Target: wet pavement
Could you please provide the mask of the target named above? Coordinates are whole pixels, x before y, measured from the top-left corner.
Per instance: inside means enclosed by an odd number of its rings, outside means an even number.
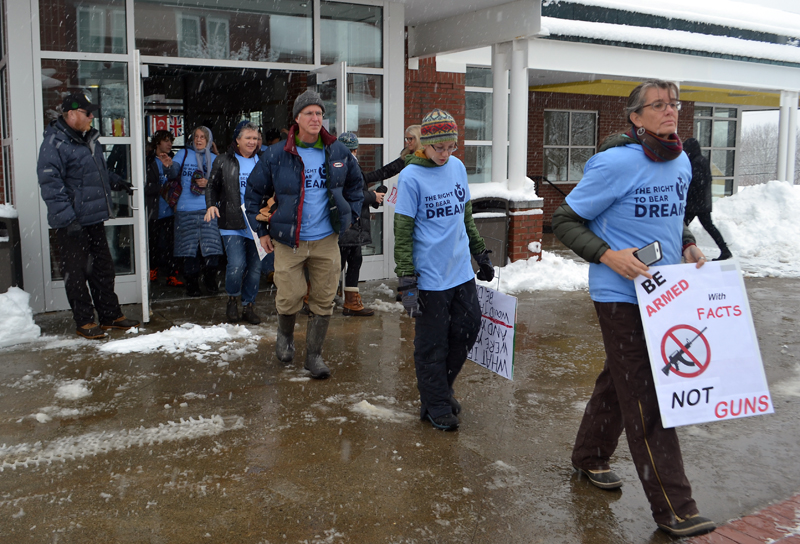
[[[36,316],[45,336],[40,342],[0,350],[0,542],[303,543],[665,543],[673,540],[656,529],[623,440],[612,465],[625,481],[622,491],[602,492],[574,474],[568,461],[575,432],[603,358],[600,333],[587,292],[536,292],[519,295],[514,381],[508,381],[468,361],[455,387],[463,408],[460,431],[446,434],[418,420],[418,402],[413,365],[413,322],[396,309],[388,281],[362,283],[362,297],[382,310],[367,318],[333,317],[324,355],[334,374],[326,381],[310,381],[302,368],[306,317],[298,318],[296,363],[287,369],[273,357],[276,321],[272,293],[261,292],[257,306],[265,322],[239,330],[230,341],[215,341],[176,353],[102,353],[106,341],[77,340],[67,312]],[[800,449],[800,280],[766,278],[745,280],[776,414],[678,429],[685,462],[701,513],[719,523],[745,516],[800,492],[797,456]],[[224,320],[225,297],[154,303],[154,316],[141,335],[188,323],[209,327]],[[59,393],[59,385],[85,379],[88,397]],[[109,340],[133,337],[116,331]]]

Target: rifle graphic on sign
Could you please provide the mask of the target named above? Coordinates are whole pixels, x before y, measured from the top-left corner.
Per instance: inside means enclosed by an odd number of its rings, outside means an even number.
[[[686,360],[684,357],[685,352],[689,349],[694,341],[697,340],[708,327],[706,327],[698,333],[693,339],[684,344],[676,350],[669,356],[667,364],[662,368],[662,372],[666,375],[669,375],[670,370],[673,366],[676,371],[680,370],[679,367],[679,363],[682,363],[688,366],[696,366],[695,362],[691,360]]]

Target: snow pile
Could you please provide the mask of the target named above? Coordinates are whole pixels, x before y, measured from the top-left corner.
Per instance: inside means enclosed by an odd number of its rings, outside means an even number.
[[[528,291],[549,290],[573,291],[588,288],[588,273],[589,265],[564,258],[549,252],[542,252],[542,261],[537,261],[535,257],[525,260],[516,261],[496,270],[495,277],[492,282],[478,282],[480,284],[511,295]]]
[[[91,432],[79,436],[62,438],[45,445],[41,441],[31,445],[25,443],[12,446],[0,445],[0,473],[7,468],[16,469],[20,467],[38,466],[42,463],[80,459],[90,456],[122,450],[132,447],[159,444],[186,439],[197,439],[203,437],[217,435],[225,431],[244,428],[243,418],[236,416],[226,418],[216,415],[208,419],[198,416],[197,420],[190,418],[185,421],[182,417],[178,423],[172,421],[149,428],[140,427],[136,429],[111,432]]]
[[[367,400],[363,400],[349,407],[350,410],[361,415],[365,416],[369,419],[377,419],[395,423],[412,420],[413,416],[402,412],[386,408],[371,404]]]
[[[132,338],[108,342],[98,347],[101,352],[117,354],[138,353],[151,353],[159,351],[164,351],[168,353],[177,353],[189,350],[211,350],[210,343],[217,343],[226,342],[237,339],[248,339],[252,337],[251,333],[245,326],[224,324],[206,327],[188,323],[180,326],[176,326],[164,331]]]
[[[64,400],[78,400],[91,395],[91,392],[87,386],[87,382],[81,378],[77,380],[67,381],[58,387],[56,392],[55,397]]]
[[[520,201],[524,201],[541,200],[536,193],[534,183],[531,179],[526,177],[521,188],[517,190],[508,190],[508,180],[497,183],[470,184],[470,198],[472,201],[483,198],[502,198],[513,202]]]
[[[797,217],[800,212],[800,187],[781,181],[771,181],[765,184],[742,188],[738,194],[717,200],[714,204],[712,218],[746,275],[758,277],[800,277],[800,230],[797,226]],[[719,251],[711,238],[700,225],[699,220],[694,220],[690,227],[696,238],[699,246],[709,258],[717,257]]]
[[[10,204],[0,204],[0,218],[7,218],[9,219],[18,218],[18,213],[14,206]]]
[[[5,294],[0,294],[0,307],[2,311],[0,315],[0,348],[37,339],[41,334],[41,329],[33,322],[33,312],[29,305],[30,294],[16,287],[10,287]]]

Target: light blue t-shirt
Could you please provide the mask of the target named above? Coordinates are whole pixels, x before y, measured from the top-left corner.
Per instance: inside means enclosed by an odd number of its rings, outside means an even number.
[[[182,192],[180,197],[176,206],[176,211],[184,212],[201,211],[206,211],[205,194],[195,195],[191,192],[190,188],[192,177],[195,171],[200,170],[197,164],[196,154],[193,149],[185,149],[179,151],[173,160],[179,164],[183,163],[181,175]],[[207,180],[211,171],[204,171],[204,176]],[[211,157],[212,164],[216,157],[212,152]],[[186,155],[185,162],[183,156]]]
[[[297,150],[305,167],[304,184],[304,194],[302,206],[302,214],[300,232],[300,240],[307,241],[320,240],[334,233],[329,217],[327,184],[327,176],[324,149],[313,147],[302,147],[298,145]]]
[[[451,157],[443,166],[429,167],[411,164],[401,171],[397,185],[398,191],[395,212],[415,219],[412,256],[415,270],[419,274],[418,287],[423,290],[442,291],[462,284],[474,278],[470,260],[469,242],[464,221],[465,204],[471,199],[465,167],[458,158]]]
[[[158,201],[158,219],[162,219],[175,215],[172,209],[164,199],[163,197],[159,196]],[[159,172],[159,183],[161,186],[165,185],[168,180],[168,175],[161,160],[155,157],[156,164]]]
[[[247,184],[247,179],[258,161],[258,155],[254,154],[252,158],[245,158],[237,153],[235,156],[239,164],[240,201],[242,204],[244,201],[244,196]],[[220,234],[223,236],[233,236],[231,235],[241,236],[247,238],[253,238],[248,228],[239,230],[220,229]]]
[[[566,199],[566,203],[580,216],[588,220],[587,226],[615,251],[632,247],[640,248],[657,240],[661,243],[663,257],[658,266],[681,263],[683,222],[685,212],[686,194],[692,175],[691,164],[685,152],[672,161],[654,162],[646,157],[641,146],[637,144],[629,144],[596,154],[587,162],[582,179]],[[591,263],[589,273],[589,286],[591,299],[598,302],[620,302],[637,303],[634,282],[623,277],[604,264]]]

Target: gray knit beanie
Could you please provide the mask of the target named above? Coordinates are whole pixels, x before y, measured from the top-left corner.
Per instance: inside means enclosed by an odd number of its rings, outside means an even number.
[[[299,96],[294,102],[292,119],[296,119],[300,112],[306,107],[312,105],[319,105],[323,113],[325,113],[325,107],[319,94],[311,89],[308,89]]]

